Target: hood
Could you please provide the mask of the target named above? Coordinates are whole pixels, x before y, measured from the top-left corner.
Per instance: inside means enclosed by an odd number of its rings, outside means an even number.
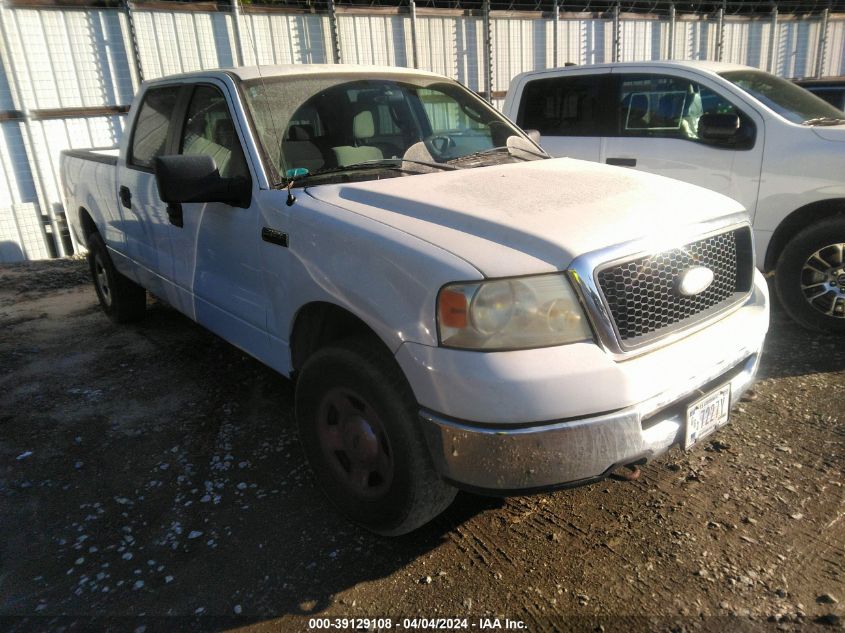
[[[391,226],[447,250],[471,263],[488,278],[558,271],[566,268],[574,257],[597,249],[743,210],[739,203],[719,194],[675,180],[622,168],[567,158],[526,162],[346,184],[325,185],[309,188],[307,193],[315,198]]]
[[[845,125],[839,125],[835,126],[813,126],[812,129],[817,136],[825,140],[832,141],[845,141]]]

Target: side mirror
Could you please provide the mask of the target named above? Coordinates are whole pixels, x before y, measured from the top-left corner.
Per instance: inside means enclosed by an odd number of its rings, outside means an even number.
[[[539,131],[535,129],[527,129],[529,130],[524,130],[529,139],[539,146],[540,145],[541,135]]]
[[[740,119],[738,115],[734,114],[724,114],[710,113],[700,116],[698,123],[698,137],[704,140],[715,141],[726,141],[731,140],[738,134],[740,127]]]
[[[181,155],[155,157],[154,164],[159,195],[165,203],[200,203],[219,202],[243,208],[249,207],[251,195],[251,182],[245,178],[222,178],[212,156],[200,155],[193,156]]]

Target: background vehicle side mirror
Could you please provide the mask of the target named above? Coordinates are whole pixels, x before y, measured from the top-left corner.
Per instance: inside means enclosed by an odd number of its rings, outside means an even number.
[[[738,115],[734,114],[725,114],[709,113],[701,116],[698,122],[698,136],[702,139],[712,141],[728,141],[734,139],[739,131],[740,127],[740,119]]]
[[[251,185],[248,178],[224,178],[220,176],[216,163],[211,156],[201,155],[172,155],[156,157],[154,164],[159,195],[165,203],[199,203],[218,202],[245,208],[249,206],[251,195]]]

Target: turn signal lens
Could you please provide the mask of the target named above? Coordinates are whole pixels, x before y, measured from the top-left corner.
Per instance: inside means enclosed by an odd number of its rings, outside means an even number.
[[[439,300],[439,309],[438,314],[440,323],[449,328],[466,328],[468,321],[468,302],[466,297],[463,293],[452,290],[445,289],[440,293]]]

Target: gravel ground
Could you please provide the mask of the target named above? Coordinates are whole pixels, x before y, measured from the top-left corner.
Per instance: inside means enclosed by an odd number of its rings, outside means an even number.
[[[573,490],[500,500],[461,493],[452,507],[432,524],[408,536],[390,540],[369,535],[334,514],[317,490],[299,449],[292,417],[291,384],[166,306],[151,299],[147,319],[137,325],[117,328],[100,313],[83,260],[52,261],[0,267],[0,629],[9,631],[52,630],[307,630],[309,617],[393,617],[396,629],[404,617],[466,617],[469,630],[501,617],[523,622],[528,630],[617,631],[834,631],[845,622],[845,339],[801,331],[776,309],[754,401],[738,403],[731,424],[688,455],[675,450],[645,466],[636,482],[613,479]]]

